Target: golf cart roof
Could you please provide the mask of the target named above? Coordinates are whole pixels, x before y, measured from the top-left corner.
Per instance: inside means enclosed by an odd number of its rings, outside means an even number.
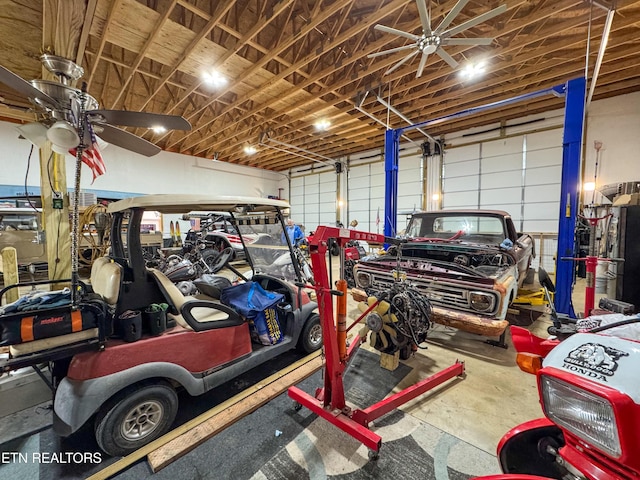
[[[106,211],[113,213],[135,208],[140,208],[167,214],[172,213],[185,213],[193,211],[218,211],[238,213],[261,212],[273,211],[277,208],[283,209],[291,207],[287,201],[256,197],[232,196],[217,196],[186,194],[155,194],[128,198],[111,203]]]

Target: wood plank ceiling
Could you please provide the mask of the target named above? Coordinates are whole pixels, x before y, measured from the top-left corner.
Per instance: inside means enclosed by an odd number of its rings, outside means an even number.
[[[592,77],[607,15],[607,0],[469,0],[450,26],[456,26],[505,2],[506,12],[461,33],[457,36],[496,38],[489,46],[447,46],[445,51],[461,64],[455,70],[437,55],[429,55],[423,75],[417,79],[418,57],[385,76],[384,72],[407,54],[403,51],[370,59],[369,54],[412,42],[372,28],[378,23],[420,35],[422,30],[415,0],[113,0],[0,0],[0,64],[26,79],[43,78],[39,54],[65,42],[70,44],[65,53],[84,67],[88,91],[106,108],[184,115],[193,125],[193,131],[156,134],[151,130],[129,129],[166,150],[278,171],[335,159],[383,145],[385,123],[398,128],[407,122],[379,102],[378,96],[414,123],[559,84],[585,73],[586,57]],[[596,84],[594,100],[640,90],[640,0],[621,0],[617,3],[608,44]],[[429,127],[428,133],[435,137],[464,128],[500,121],[563,106],[560,98],[543,97],[486,114]],[[0,118],[13,121],[30,121],[29,101],[0,84]],[[487,75],[476,81],[465,81],[458,72],[467,62],[480,59],[487,63]],[[426,0],[434,26],[456,5],[456,0]],[[227,85],[211,87],[202,80],[202,71],[214,68],[228,80]],[[321,118],[332,122],[328,131],[319,133],[314,125]],[[259,152],[248,156],[243,149],[247,145],[255,145]],[[425,138],[414,132],[416,142]]]

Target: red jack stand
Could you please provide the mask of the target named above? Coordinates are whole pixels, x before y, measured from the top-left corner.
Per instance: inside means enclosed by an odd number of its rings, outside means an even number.
[[[346,333],[356,325],[377,306],[377,302],[370,306],[353,324],[346,328],[346,282],[339,280],[337,290],[331,289],[325,257],[331,239],[337,243],[343,256],[343,247],[349,240],[359,240],[374,244],[395,243],[396,239],[391,239],[378,234],[338,228],[319,226],[310,242],[311,260],[315,279],[319,310],[323,330],[325,358],[324,387],[317,389],[314,397],[294,386],[290,387],[288,391],[289,396],[301,406],[306,407],[364,444],[370,450],[369,458],[377,458],[383,439],[368,428],[369,423],[407,402],[453,378],[462,376],[465,370],[464,363],[459,361],[447,368],[367,408],[351,410],[346,404],[343,380],[343,376],[348,363],[364,340],[356,335],[348,349],[346,347]],[[338,296],[337,315],[338,324],[334,323],[332,295]]]

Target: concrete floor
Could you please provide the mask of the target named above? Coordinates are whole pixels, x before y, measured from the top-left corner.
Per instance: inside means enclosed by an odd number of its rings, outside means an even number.
[[[426,350],[421,350],[403,363],[412,370],[395,386],[394,391],[398,391],[460,360],[465,362],[466,378],[453,380],[401,407],[402,421],[391,425],[376,421],[373,426],[383,438],[383,457],[385,445],[410,434],[412,439],[436,459],[438,450],[445,444],[452,445],[457,442],[459,451],[449,459],[445,466],[453,467],[464,475],[459,478],[500,472],[494,453],[500,438],[511,428],[525,421],[542,416],[535,378],[519,370],[515,362],[516,353],[507,335],[508,350],[486,344],[486,338],[438,325],[429,334]],[[316,418],[306,429],[303,437],[313,444],[313,455],[304,454],[300,438],[284,447],[283,451],[301,465],[308,478],[324,478],[328,476],[349,474],[351,478],[398,478],[387,472],[393,472],[395,467],[377,472],[372,470],[364,447],[321,418]],[[546,335],[546,329],[551,323],[547,315],[543,315],[528,328],[541,335]],[[574,303],[577,311],[583,302],[584,287],[582,281],[575,288]],[[268,461],[264,468],[254,473],[252,479],[270,478]],[[438,473],[437,465],[433,473],[421,478],[448,479],[446,468]],[[355,302],[349,297],[348,310],[350,318],[355,319],[359,313]],[[190,478],[168,471],[157,478]],[[142,478],[148,475],[130,472],[121,478]],[[398,460],[391,454],[378,465]],[[366,343],[362,348],[374,352]],[[317,476],[321,464],[323,475]]]

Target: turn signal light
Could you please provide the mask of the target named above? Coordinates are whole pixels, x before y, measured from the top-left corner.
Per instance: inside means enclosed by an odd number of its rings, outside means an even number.
[[[534,354],[530,353],[518,353],[516,360],[517,364],[521,370],[528,373],[535,374],[542,368],[542,364],[543,358],[539,355]]]

